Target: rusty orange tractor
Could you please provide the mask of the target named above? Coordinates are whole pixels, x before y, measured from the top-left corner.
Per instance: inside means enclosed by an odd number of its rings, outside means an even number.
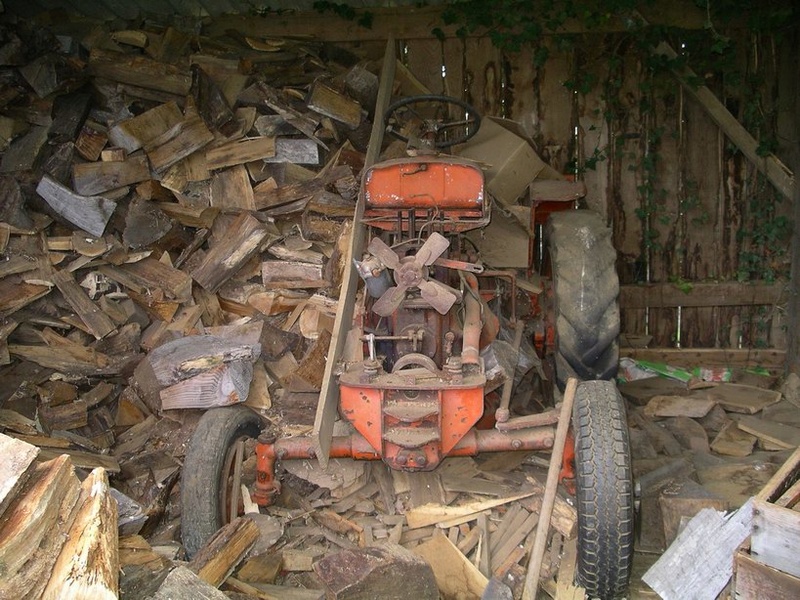
[[[209,452],[218,456],[211,474],[198,482],[184,475],[184,544],[194,552],[224,519],[233,441],[243,436],[256,437],[257,474],[253,494],[258,504],[269,504],[279,490],[275,462],[295,459],[348,457],[385,462],[392,469],[418,471],[434,470],[446,457],[515,450],[548,451],[553,447],[558,410],[511,416],[510,402],[519,343],[532,338],[533,324],[516,313],[516,273],[493,270],[484,265],[464,233],[488,224],[492,212],[480,165],[458,157],[438,155],[436,151],[468,140],[481,124],[472,106],[444,97],[417,97],[400,101],[389,109],[385,122],[389,131],[415,145],[415,156],[376,163],[363,171],[357,219],[365,240],[352,265],[362,285],[344,288],[342,302],[351,303],[352,315],[333,336],[349,340],[345,353],[331,355],[336,414],[349,428],[349,434],[331,437],[323,444],[315,436],[283,438],[262,431],[258,416],[244,407],[212,410],[203,418],[187,455],[184,471],[207,469]],[[574,480],[579,521],[579,579],[593,597],[612,598],[625,592],[630,572],[633,541],[633,491],[624,406],[614,384],[618,358],[618,286],[609,231],[598,215],[571,207],[551,214],[546,227],[550,277],[538,316],[540,331],[551,331],[552,346],[543,349],[561,388],[570,376],[579,379],[564,477]],[[497,388],[499,400],[493,405],[486,400]],[[323,407],[317,421],[327,418]]]

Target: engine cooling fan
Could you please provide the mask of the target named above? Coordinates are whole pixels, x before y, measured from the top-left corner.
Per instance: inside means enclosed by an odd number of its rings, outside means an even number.
[[[369,252],[379,259],[384,265],[393,271],[396,285],[389,288],[374,304],[372,308],[375,313],[387,318],[399,308],[409,289],[416,288],[420,290],[422,298],[441,314],[446,314],[458,299],[458,292],[446,285],[434,279],[428,279],[428,267],[436,261],[449,247],[449,241],[439,233],[433,232],[414,256],[400,258],[394,250],[378,237],[372,239],[368,247]]]

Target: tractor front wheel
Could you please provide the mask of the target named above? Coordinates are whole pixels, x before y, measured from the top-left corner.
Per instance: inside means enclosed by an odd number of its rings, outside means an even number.
[[[203,416],[189,443],[182,470],[181,487],[181,529],[183,544],[190,559],[217,530],[230,521],[232,503],[237,505],[234,510],[238,513],[238,489],[232,489],[238,481],[237,472],[241,475],[242,446],[247,439],[258,439],[262,424],[258,415],[247,407],[241,405],[209,409]]]
[[[624,402],[614,383],[609,381],[589,381],[580,383],[577,389],[573,410],[578,531],[577,548],[578,552],[577,575],[579,583],[586,589],[588,597],[609,600],[622,596],[628,588],[632,563],[634,539],[634,500],[628,430]]]

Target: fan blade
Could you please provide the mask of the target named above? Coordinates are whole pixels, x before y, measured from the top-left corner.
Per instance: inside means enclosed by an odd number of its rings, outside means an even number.
[[[383,240],[378,237],[374,237],[369,243],[368,250],[371,254],[378,258],[384,265],[393,270],[395,270],[399,264],[399,257]]]
[[[416,264],[426,266],[431,264],[445,252],[450,246],[449,240],[437,232],[433,232],[428,238],[416,254],[415,259]]]
[[[457,296],[449,287],[434,280],[428,280],[421,283],[419,286],[422,298],[441,314],[446,314],[457,300]]]
[[[392,286],[372,305],[373,312],[383,317],[387,317],[393,314],[399,307],[405,297],[407,286]]]

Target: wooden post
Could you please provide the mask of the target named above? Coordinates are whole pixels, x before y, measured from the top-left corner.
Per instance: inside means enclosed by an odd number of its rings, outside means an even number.
[[[343,352],[348,332],[351,328],[358,278],[356,270],[352,264],[352,257],[360,257],[363,251],[365,238],[361,222],[364,210],[363,198],[359,198],[354,217],[354,229],[346,259],[347,268],[343,277],[337,312],[323,376],[322,385],[314,425],[313,434],[317,457],[323,468],[327,467],[334,423],[337,414],[338,394],[337,379],[335,375],[336,364]],[[381,83],[376,103],[374,123],[365,161],[365,170],[373,165],[379,157],[383,138],[383,115],[390,102],[395,72],[395,45],[394,38],[390,36],[387,43],[381,75]]]
[[[570,423],[573,403],[577,386],[577,380],[571,377],[567,383],[551,456],[539,522],[535,535],[534,543],[529,561],[523,594],[523,600],[535,600],[537,593],[542,560],[545,550],[550,520],[554,504],[565,444]]]

